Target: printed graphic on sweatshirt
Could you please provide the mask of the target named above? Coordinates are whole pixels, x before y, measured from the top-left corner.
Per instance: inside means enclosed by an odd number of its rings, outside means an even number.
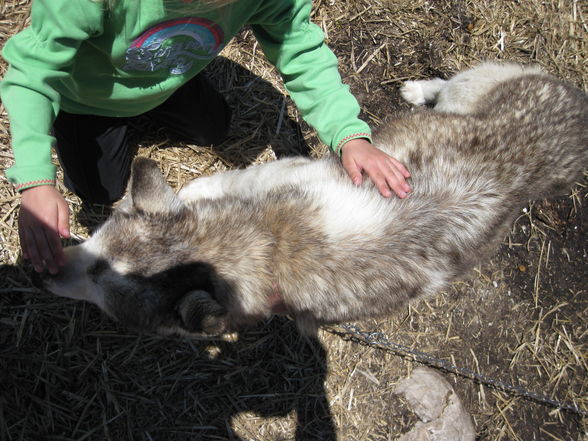
[[[190,17],[170,20],[156,25],[144,32],[135,40],[125,54],[126,63],[123,70],[147,71],[152,72],[164,69],[168,70],[170,74],[177,75],[187,72],[192,67],[194,60],[214,58],[221,50],[224,40],[224,34],[222,28],[217,24],[207,19]]]

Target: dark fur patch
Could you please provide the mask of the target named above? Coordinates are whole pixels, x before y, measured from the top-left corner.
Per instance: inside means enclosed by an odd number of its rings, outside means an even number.
[[[93,280],[105,271],[109,269],[110,267],[108,263],[105,259],[99,259],[96,261],[87,269],[87,273]]]
[[[195,262],[179,265],[147,277],[134,273],[122,276],[111,270],[102,262],[99,266],[101,271],[96,280],[107,292],[107,308],[116,319],[128,326],[145,330],[155,330],[159,328],[183,328],[189,331],[209,331],[218,327],[210,322],[210,317],[221,317],[224,310],[216,300],[216,296],[226,297],[229,285],[218,277],[212,265],[200,262]],[[187,323],[178,310],[178,306],[186,294],[195,290],[209,293],[210,301],[205,310],[198,314],[198,311],[192,310],[195,315],[193,320]]]

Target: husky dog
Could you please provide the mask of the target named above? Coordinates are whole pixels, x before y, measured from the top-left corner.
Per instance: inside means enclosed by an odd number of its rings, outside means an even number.
[[[336,157],[322,159],[290,158],[196,179],[175,195],[153,161],[141,157],[134,161],[128,195],[103,226],[87,242],[66,249],[67,264],[57,276],[47,276],[46,287],[57,295],[90,301],[123,324],[167,334],[221,333],[279,312],[291,315],[302,331],[313,333],[319,325],[384,315],[417,297],[434,294],[493,252],[507,233],[515,215],[531,199],[555,196],[569,189],[588,164],[588,95],[537,70],[514,64],[485,63],[452,79],[409,82],[402,88],[401,94],[413,104],[437,103],[434,109],[423,108],[391,118],[375,137],[375,145],[405,164],[412,174],[412,193],[407,199],[383,198],[368,180],[358,187],[353,185]]]

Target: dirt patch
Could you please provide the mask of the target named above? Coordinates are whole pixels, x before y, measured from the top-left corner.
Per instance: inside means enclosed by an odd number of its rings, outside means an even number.
[[[494,257],[443,293],[408,306],[391,317],[356,324],[363,331],[375,331],[389,346],[370,344],[370,338],[358,338],[339,327],[325,329],[318,340],[303,339],[290,321],[275,319],[225,340],[188,341],[133,334],[104,317],[93,306],[51,297],[34,286],[31,269],[20,259],[17,235],[18,196],[2,176],[0,183],[0,274],[0,440],[336,440],[392,440],[411,429],[417,419],[393,389],[420,363],[455,367],[463,370],[438,369],[451,383],[473,417],[478,440],[548,440],[587,441],[588,384],[587,378],[588,258],[588,178],[584,178],[568,196],[529,204]],[[544,69],[584,89],[588,90],[588,5],[572,0],[556,2],[524,1],[419,0],[334,2],[316,1],[313,20],[324,29],[328,42],[339,57],[342,75],[362,104],[362,116],[376,128],[388,113],[409,109],[398,94],[398,86],[407,79],[446,77],[485,58],[539,63]],[[291,154],[323,155],[326,151],[287,98],[276,72],[266,63],[249,30],[242,32],[207,72],[228,99],[237,117],[230,138],[217,149],[176,143],[163,132],[137,120],[139,154],[157,159],[175,189],[194,177]],[[75,196],[67,194],[72,207],[72,232],[81,240],[108,216],[108,207],[83,207]],[[8,0],[1,4],[0,43],[27,24],[29,1]],[[0,117],[0,164],[5,168],[12,163],[6,115]],[[577,409],[559,410],[554,401]],[[479,374],[478,381],[462,372]],[[514,388],[497,387],[497,382]]]

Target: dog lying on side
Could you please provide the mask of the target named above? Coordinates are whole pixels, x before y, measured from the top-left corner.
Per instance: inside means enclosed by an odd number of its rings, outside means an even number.
[[[58,275],[46,278],[46,287],[56,295],[91,301],[122,324],[165,334],[218,334],[277,313],[288,313],[303,332],[312,333],[322,324],[386,315],[411,299],[436,293],[494,251],[509,229],[514,217],[529,200],[554,196],[567,191],[588,164],[588,95],[533,68],[514,64],[485,63],[445,81],[439,79],[406,83],[400,93],[413,104],[436,103],[435,109],[424,108],[392,118],[375,136],[375,145],[405,164],[412,174],[412,192],[408,199],[383,198],[368,180],[359,188],[353,185],[336,157],[322,159],[290,158],[196,179],[176,195],[163,178],[155,162],[141,157],[134,161],[128,195],[101,228],[87,242],[66,249],[67,264]]]

